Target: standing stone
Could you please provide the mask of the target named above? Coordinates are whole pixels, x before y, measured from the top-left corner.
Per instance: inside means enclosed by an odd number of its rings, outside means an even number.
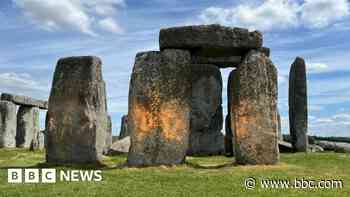
[[[44,150],[45,146],[45,131],[39,131],[32,141],[32,142],[30,146],[30,150],[33,151],[40,150]]]
[[[137,54],[130,83],[129,98],[128,128],[131,136],[131,145],[127,160],[128,164],[134,166],[165,165],[178,164],[184,162],[188,145],[190,129],[191,95],[191,85],[190,52],[183,50],[164,50],[161,52],[146,52]]]
[[[130,134],[128,128],[128,117],[129,116],[125,115],[123,117],[122,115],[121,121],[121,125],[119,137],[119,140],[124,138],[128,136],[130,136]]]
[[[17,122],[16,143],[16,147],[23,148],[30,148],[31,144],[33,143],[37,143],[37,139],[36,137],[40,129],[39,126],[39,109],[36,107],[24,106],[20,106],[17,113]]]
[[[233,91],[230,92],[232,100],[231,111],[231,126],[235,132],[235,150],[236,162],[239,164],[276,164],[279,160],[279,154],[277,136],[277,71],[270,59],[261,52],[252,50],[247,55],[236,71],[233,71],[235,80],[232,80]]]
[[[224,137],[221,132],[223,124],[222,97],[222,80],[219,68],[214,65],[196,64],[191,65],[192,73],[192,105],[190,127],[190,134],[189,147],[187,153],[189,155],[215,155],[224,153]]]
[[[0,148],[14,148],[16,145],[15,137],[16,135],[16,105],[11,102],[5,101],[0,101]]]
[[[38,135],[38,149],[40,150],[44,150],[45,148],[45,140],[46,142],[45,138],[46,140],[45,134],[46,136],[45,130],[43,130],[39,132]]]
[[[107,112],[105,82],[103,81],[101,60],[97,57],[89,56],[83,56],[79,57],[73,57],[63,58],[58,61],[55,72],[49,100],[49,108],[47,114],[47,123],[46,127],[47,135],[47,143],[46,160],[50,163],[97,163],[101,161],[102,157],[102,153],[105,146],[107,125]]]
[[[107,117],[107,123],[106,138],[104,152],[104,154],[107,154],[112,144],[112,122],[111,117],[109,114]]]
[[[308,143],[307,132],[308,125],[307,118],[308,120],[307,101],[307,90],[306,71],[306,67],[305,62],[301,57],[297,57],[291,67],[289,81],[289,116],[290,134],[292,139],[292,143],[294,151],[301,152],[307,152]]]
[[[235,150],[234,129],[235,128],[231,127],[235,125],[231,124],[233,116],[231,114],[231,108],[233,101],[234,92],[235,92],[234,88],[237,88],[233,85],[238,83],[234,81],[236,79],[235,76],[237,72],[237,68],[236,70],[232,70],[230,74],[229,73],[227,88],[227,113],[228,113],[225,120],[225,128],[226,136],[225,134],[226,139],[225,141],[226,155],[229,156],[233,156],[235,151]]]
[[[226,156],[231,157],[234,155],[233,139],[233,135],[231,127],[231,120],[230,115],[226,115],[225,122],[225,152]]]

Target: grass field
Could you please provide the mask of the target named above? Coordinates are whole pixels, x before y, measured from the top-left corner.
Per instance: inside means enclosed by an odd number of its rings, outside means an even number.
[[[2,149],[0,152],[0,196],[21,196],[25,197],[38,196],[52,197],[57,196],[71,197],[76,196],[80,197],[97,196],[105,197],[108,196],[138,196],[143,197],[164,196],[168,197],[175,196],[196,196],[200,197],[233,196],[307,196],[350,196],[350,154],[331,153],[281,154],[281,164],[274,166],[236,166],[232,164],[232,158],[227,158],[222,156],[208,157],[189,157],[186,164],[169,167],[165,166],[144,168],[126,168],[121,166],[126,161],[126,156],[122,156],[106,157],[105,162],[106,166],[101,168],[103,172],[103,181],[99,182],[66,182],[58,181],[53,184],[44,183],[36,184],[13,184],[7,183],[7,168],[31,167],[35,168],[44,167],[44,152],[31,152],[24,150],[7,150]],[[343,181],[343,189],[266,189],[261,187],[260,181],[267,179],[281,179],[294,180],[295,178],[300,179],[304,178],[310,180],[334,179]],[[251,190],[246,189],[244,185],[244,180],[249,177],[254,177],[257,181],[256,188]],[[84,169],[92,167],[90,166],[68,166],[64,167],[56,167],[56,169]]]

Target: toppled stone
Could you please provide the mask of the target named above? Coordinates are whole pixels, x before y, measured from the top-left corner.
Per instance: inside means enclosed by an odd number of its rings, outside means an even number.
[[[282,153],[288,153],[293,152],[293,148],[291,143],[285,141],[279,140],[278,139],[279,151]]]
[[[321,146],[313,144],[310,144],[308,147],[308,151],[311,152],[323,152],[324,150]]]
[[[129,116],[125,115],[123,117],[122,115],[121,122],[121,126],[120,130],[119,139],[123,139],[125,137],[130,136],[130,134],[128,128],[128,117]]]
[[[23,105],[19,107],[17,114],[17,122],[16,143],[16,147],[23,148],[30,148],[31,144],[33,143],[37,143],[37,139],[36,137],[40,129],[39,126],[39,109],[36,107],[31,107]]]
[[[178,164],[184,162],[188,145],[190,129],[191,95],[191,70],[189,65],[191,60],[190,53],[184,50],[164,50],[161,52],[146,52],[137,54],[130,82],[128,120],[128,127],[131,137],[131,145],[127,161],[128,165],[135,166],[166,165]]]
[[[224,153],[224,137],[221,132],[223,123],[222,100],[222,80],[219,68],[214,65],[192,64],[194,65],[190,65],[192,70],[192,103],[190,127],[191,132],[190,133],[189,147],[187,153],[189,155],[216,155]]]
[[[340,142],[336,142],[328,141],[320,140],[322,141],[318,141],[314,142],[317,143],[315,144],[323,148],[324,150],[329,151],[333,151],[343,153],[350,153],[350,143]]]
[[[127,153],[129,152],[130,144],[130,136],[127,136],[122,139],[118,140],[112,144],[109,150],[107,155],[117,155]]]
[[[102,153],[105,146],[107,125],[107,112],[105,82],[103,81],[101,60],[97,57],[89,56],[82,56],[80,57],[73,57],[63,58],[58,61],[55,72],[49,102],[49,109],[47,113],[47,121],[46,127],[47,135],[47,143],[46,158],[47,162],[60,164],[63,163],[99,163],[102,159]]]
[[[215,24],[213,25],[205,25],[191,26],[175,27],[163,29],[160,30],[159,43],[161,50],[168,49],[186,49],[197,52],[204,56],[209,56],[207,55],[213,56],[220,57],[236,55],[239,56],[243,55],[251,49],[257,49],[262,47],[263,40],[262,35],[259,31],[250,32],[246,29],[238,28],[225,27],[220,25]]]
[[[232,127],[235,133],[235,155],[237,164],[276,164],[279,160],[279,153],[277,135],[277,71],[270,59],[261,52],[253,50],[247,54],[244,60],[237,69],[237,73],[234,77],[233,84],[234,90],[230,92],[232,100],[230,114],[232,115],[231,120]]]
[[[306,67],[305,62],[301,57],[297,57],[291,67],[289,79],[289,118],[290,132],[293,146],[295,151],[300,152],[306,152],[308,144],[307,131],[308,124],[307,121],[308,117],[307,106],[307,90],[306,71]]]
[[[37,107],[41,109],[48,109],[48,102],[46,101],[39,100],[35,99],[25,96],[15,95],[6,93],[2,93],[1,96],[1,100],[4,100],[12,102],[18,105],[23,105],[31,107]]]
[[[16,146],[16,142],[15,138],[16,134],[16,106],[12,102],[4,101],[0,101],[0,148],[13,148]]]

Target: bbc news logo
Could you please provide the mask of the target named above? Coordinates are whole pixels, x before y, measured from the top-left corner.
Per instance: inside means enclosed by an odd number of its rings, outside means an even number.
[[[16,169],[8,169],[8,183],[56,183],[57,180],[61,181],[74,182],[97,182],[102,181],[102,170],[64,170],[48,169],[42,168],[44,169],[24,169],[18,168]]]

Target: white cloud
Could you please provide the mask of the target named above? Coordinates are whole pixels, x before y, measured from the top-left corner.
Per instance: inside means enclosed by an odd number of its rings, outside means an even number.
[[[13,0],[14,4],[22,10],[27,19],[29,19],[41,28],[49,31],[64,30],[72,30],[81,32],[95,37],[96,34],[93,28],[99,17],[112,17],[117,11],[117,7],[124,7],[124,0],[91,0],[87,1],[81,0],[44,0],[46,1],[38,0]],[[109,21],[109,30],[113,29],[115,32],[117,25],[116,27],[115,23],[113,27]]]
[[[306,63],[307,71],[311,73],[318,73],[327,71],[329,68],[330,67],[326,64],[322,63]]]
[[[341,114],[336,114],[332,116],[328,117],[322,117],[314,119],[311,120],[309,126],[311,132],[312,130],[312,134],[317,134],[325,136],[350,136],[349,129],[350,131],[350,114],[346,113],[339,113]]]
[[[97,14],[103,16],[109,16],[114,15],[117,11],[116,7],[124,7],[126,6],[124,2],[124,0],[91,0],[87,1],[82,2],[86,5]]]
[[[0,92],[4,92],[22,95],[29,96],[36,98],[43,99],[47,99],[48,93],[50,88],[46,86],[33,79],[31,75],[26,73],[14,73],[10,72],[12,73],[0,73]]]
[[[106,18],[99,21],[99,23],[100,28],[101,28],[106,31],[114,33],[122,33],[123,31],[123,30],[117,22],[112,18]]]
[[[302,6],[303,11],[301,15],[301,19],[308,25],[312,27],[319,28],[325,27],[332,23],[333,22],[338,20],[349,14],[349,4],[347,0],[305,0],[305,2]]]
[[[228,25],[238,25],[250,28],[251,29],[268,30],[274,27],[284,28],[291,26],[295,26],[297,21],[297,11],[298,7],[297,4],[291,2],[286,0],[268,0],[259,6],[252,6],[243,4],[236,7],[230,8],[224,8],[210,7],[203,11],[200,17],[203,21],[207,23],[220,23]]]
[[[258,5],[252,5],[245,3],[230,8],[210,7],[201,12],[199,16],[200,21],[206,23],[218,23],[233,26],[240,26],[252,29],[258,29],[264,31],[268,31],[272,29],[282,29],[304,25],[309,28],[319,28],[327,26],[336,21],[343,18],[349,14],[349,3],[345,0],[306,0],[301,2],[296,0],[267,0]]]
[[[90,18],[84,10],[82,6],[78,1],[64,0],[57,1],[55,0],[48,0],[44,1],[36,0],[14,0],[14,3],[23,10],[25,16],[29,17],[36,24],[43,29],[52,31],[55,30],[61,30],[66,28],[79,31],[91,35],[95,35],[91,28],[92,18]]]

